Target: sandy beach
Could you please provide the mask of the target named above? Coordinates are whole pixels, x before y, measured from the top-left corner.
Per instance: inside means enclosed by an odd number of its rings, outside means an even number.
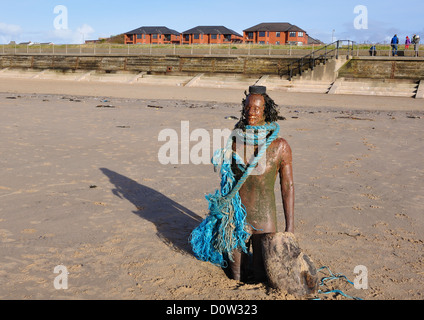
[[[201,299],[246,300],[284,300],[293,298],[262,283],[239,283],[229,279],[221,268],[198,260],[192,255],[188,241],[190,233],[208,213],[205,196],[219,187],[219,177],[211,164],[161,164],[158,159],[159,148],[165,143],[157,140],[162,129],[173,129],[180,134],[181,121],[189,121],[191,131],[202,127],[212,134],[213,129],[232,129],[241,110],[242,90],[121,85],[109,83],[80,83],[63,81],[0,79],[0,299],[104,299],[183,300]],[[270,95],[280,107],[280,135],[290,143],[294,155],[295,205],[295,234],[302,248],[313,260],[317,267],[325,266],[353,281],[355,266],[365,266],[368,271],[368,289],[357,289],[343,280],[335,280],[329,287],[366,300],[423,300],[424,284],[424,104],[420,99],[276,92],[270,91]],[[64,265],[68,272],[68,289],[56,289],[54,267]],[[281,198],[276,196],[280,231],[285,229]],[[339,295],[319,295],[320,299],[347,299]]]

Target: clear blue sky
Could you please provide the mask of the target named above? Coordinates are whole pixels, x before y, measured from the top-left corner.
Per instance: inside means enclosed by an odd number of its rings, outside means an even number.
[[[396,32],[402,41],[407,34],[411,37],[414,33],[424,36],[424,1],[420,0],[340,0],[336,1],[330,0],[313,1],[309,0],[261,0],[257,1],[247,0],[214,0],[210,1],[194,0],[131,1],[127,0],[114,1],[108,0],[99,1],[79,0],[42,0],[36,1],[22,0],[2,1],[0,12],[0,43],[8,43],[12,40],[18,42],[31,41],[35,42],[80,43],[84,40],[119,34],[143,26],[166,26],[181,32],[198,25],[223,25],[240,33],[245,29],[262,22],[288,22],[296,25],[307,31],[309,35],[327,43],[331,42],[334,30],[334,39],[350,39],[360,42],[387,42]],[[368,29],[355,29],[354,22],[360,13],[354,13],[354,8],[359,5],[365,6],[368,12]],[[61,4],[67,8],[67,29],[63,29],[63,21],[61,30],[55,28],[54,21],[61,13],[54,14],[54,8]]]

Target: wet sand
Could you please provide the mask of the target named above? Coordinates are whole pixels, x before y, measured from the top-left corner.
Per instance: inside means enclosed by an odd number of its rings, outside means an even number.
[[[128,86],[113,84],[81,84],[58,82],[1,79],[0,84],[0,242],[0,299],[226,299],[273,300],[294,298],[260,283],[241,284],[227,278],[222,269],[194,258],[188,243],[189,234],[207,214],[206,194],[213,192],[219,185],[219,178],[210,164],[159,164],[158,153],[164,142],[158,141],[159,132],[167,127],[180,133],[181,121],[190,121],[190,132],[200,127],[207,130],[232,128],[236,121],[228,116],[239,116],[243,92],[232,90]],[[303,250],[313,259],[317,267],[328,266],[333,272],[342,273],[352,281],[355,277],[354,268],[361,264],[368,269],[368,289],[357,289],[340,279],[331,283],[330,287],[364,299],[423,299],[424,271],[424,183],[424,110],[418,99],[321,95],[270,92],[286,120],[279,121],[282,136],[287,139],[293,150],[296,197],[295,210],[295,233]],[[68,290],[59,290],[54,287],[56,265],[64,265],[68,271]],[[279,229],[284,229],[282,206],[276,185]],[[338,295],[319,295],[323,299],[346,299]]]

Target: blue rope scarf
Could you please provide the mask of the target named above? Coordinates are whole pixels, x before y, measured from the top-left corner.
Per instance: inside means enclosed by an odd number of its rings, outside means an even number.
[[[277,138],[280,128],[278,124],[274,122],[268,123],[263,126],[246,126],[246,132],[238,129],[232,133],[240,137],[246,144],[259,145],[258,152],[253,161],[248,166],[240,165],[243,161],[232,149],[233,140],[231,136],[225,148],[216,150],[211,161],[215,169],[221,163],[221,171],[220,169],[221,181],[220,190],[216,190],[214,194],[210,194],[206,196],[208,203],[209,214],[196,229],[193,230],[190,239],[191,246],[196,257],[200,260],[209,262],[226,268],[225,256],[232,260],[232,252],[237,249],[247,252],[246,243],[250,236],[247,230],[246,217],[246,210],[239,195],[239,191],[243,184],[254,169],[264,154],[271,143]],[[242,177],[237,182],[230,166],[234,157],[243,173]],[[271,132],[271,136],[267,137]]]

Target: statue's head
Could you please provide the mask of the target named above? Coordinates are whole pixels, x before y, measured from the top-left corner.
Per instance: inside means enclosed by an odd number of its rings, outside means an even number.
[[[274,101],[270,98],[266,92],[266,87],[262,86],[250,86],[248,95],[245,91],[246,98],[242,102],[243,109],[242,110],[242,115],[240,121],[236,124],[235,128],[243,129],[246,125],[257,126],[262,125],[266,123],[275,122],[278,120],[278,113],[277,106]]]

